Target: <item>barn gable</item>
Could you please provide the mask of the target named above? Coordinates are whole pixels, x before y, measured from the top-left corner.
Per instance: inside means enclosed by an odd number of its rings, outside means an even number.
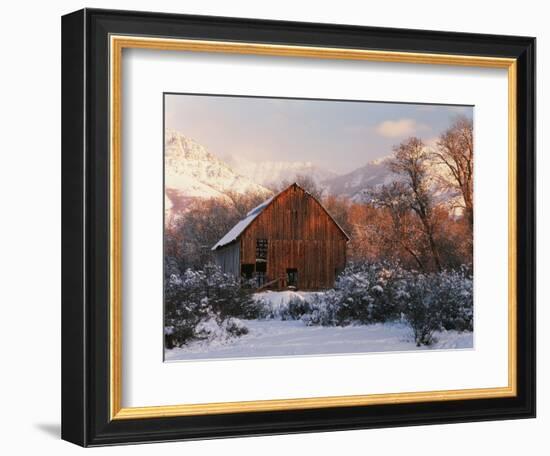
[[[241,220],[216,243],[211,249],[214,251],[239,239],[246,230],[260,215],[266,209],[279,198],[293,189],[300,191],[307,197],[312,198],[330,219],[345,238],[347,240],[351,239],[347,234],[328,212],[320,202],[312,195],[301,187],[296,182],[276,195],[268,199],[248,212],[245,218]]]

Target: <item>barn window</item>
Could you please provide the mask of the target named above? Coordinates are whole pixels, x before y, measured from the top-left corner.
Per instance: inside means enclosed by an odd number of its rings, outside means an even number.
[[[268,243],[267,239],[257,239],[256,242],[256,259],[263,260],[267,260],[268,244]]]

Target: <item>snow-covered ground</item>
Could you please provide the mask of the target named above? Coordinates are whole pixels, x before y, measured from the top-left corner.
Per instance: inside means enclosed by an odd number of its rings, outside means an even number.
[[[300,320],[281,321],[277,320],[249,320],[244,322],[249,329],[249,334],[223,341],[205,342],[194,342],[185,347],[166,350],[165,357],[166,361],[207,359],[308,355],[362,353],[398,351],[446,349],[462,349],[473,348],[473,333],[469,332],[459,333],[455,331],[448,331],[436,333],[437,342],[429,347],[416,347],[409,327],[401,323],[391,323],[337,327],[307,326]]]

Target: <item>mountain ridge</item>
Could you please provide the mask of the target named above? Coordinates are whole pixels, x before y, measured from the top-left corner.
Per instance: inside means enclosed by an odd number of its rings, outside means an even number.
[[[279,188],[281,181],[292,182],[299,176],[308,176],[323,190],[324,195],[344,196],[358,203],[370,203],[370,190],[400,180],[399,176],[391,171],[388,165],[392,155],[383,156],[368,162],[364,165],[347,173],[339,175],[307,161],[271,161],[257,162],[228,156],[225,161],[217,157],[196,141],[174,130],[165,130],[165,208],[167,217],[180,214],[197,198],[219,198],[231,203],[230,194],[235,193],[240,194],[255,193],[264,194],[266,199],[274,194],[272,189]],[[454,192],[440,188],[441,177],[445,176],[446,172],[440,165],[432,165],[435,172],[433,178],[434,194],[439,203],[455,207],[460,205],[460,199]]]
[[[241,174],[254,180],[258,183],[269,188],[277,188],[279,183],[283,181],[291,182],[296,181],[299,176],[307,176],[312,178],[315,183],[319,184],[324,180],[338,176],[338,174],[320,166],[316,165],[310,161],[265,161],[257,162],[232,156],[227,157],[228,164]]]
[[[218,198],[230,201],[229,193],[245,194],[253,192],[263,194],[267,197],[271,195],[271,191],[248,178],[237,173],[203,146],[195,141],[174,130],[165,130],[165,208],[168,216],[183,211],[194,198]]]
[[[322,181],[321,185],[328,194],[336,196],[345,196],[355,200],[357,199],[359,194],[364,192],[365,189],[371,189],[381,185],[389,184],[394,181],[398,180],[398,176],[389,170],[388,163],[392,156],[388,155],[369,161],[364,165],[350,172]]]

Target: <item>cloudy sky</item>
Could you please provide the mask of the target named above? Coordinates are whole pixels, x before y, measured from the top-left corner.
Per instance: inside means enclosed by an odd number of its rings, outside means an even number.
[[[329,101],[167,94],[165,98],[165,126],[169,129],[175,129],[205,146],[208,150],[222,159],[230,156],[255,161],[309,161],[338,173],[345,173],[364,165],[369,161],[390,154],[393,146],[409,136],[417,136],[430,143],[460,115],[473,117],[473,108],[469,106],[429,105],[371,102]]]

